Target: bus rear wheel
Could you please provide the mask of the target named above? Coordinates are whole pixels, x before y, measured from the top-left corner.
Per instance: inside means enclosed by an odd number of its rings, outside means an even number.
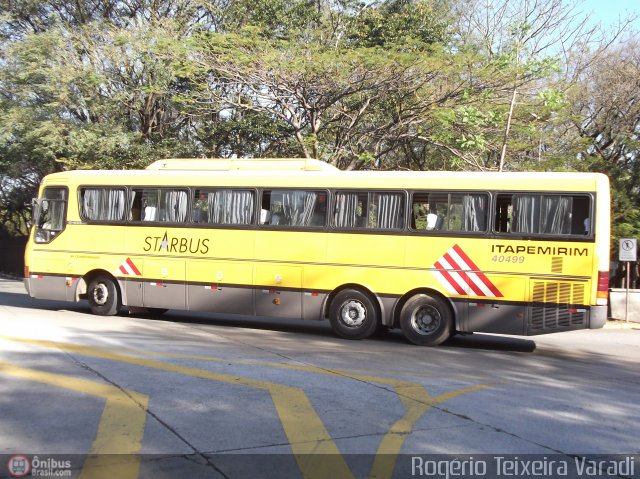
[[[414,344],[422,346],[435,346],[440,344],[447,340],[451,335],[453,331],[452,325],[453,321],[451,310],[443,300],[437,297],[433,297],[426,294],[417,294],[409,299],[404,305],[400,314],[400,324],[405,337]]]
[[[368,337],[375,333],[378,325],[378,315],[376,307],[370,297],[366,294],[360,291],[353,289],[345,289],[337,294],[331,303],[329,311],[329,318],[332,328],[336,334],[345,339],[363,339]]]
[[[101,275],[91,280],[87,290],[87,297],[91,311],[96,315],[105,316],[112,316],[117,314],[121,306],[121,301],[118,288],[113,279],[105,275]]]

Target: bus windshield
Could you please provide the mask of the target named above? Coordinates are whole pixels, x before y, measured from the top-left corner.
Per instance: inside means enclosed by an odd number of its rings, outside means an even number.
[[[67,198],[67,193],[65,188],[53,188],[47,187],[44,191],[42,199],[38,203],[36,218],[34,220],[36,230],[34,239],[36,243],[48,243],[64,229]]]

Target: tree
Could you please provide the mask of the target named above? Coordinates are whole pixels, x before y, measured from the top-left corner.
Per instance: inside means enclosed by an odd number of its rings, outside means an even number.
[[[562,57],[579,45],[589,44],[599,40],[597,27],[588,24],[586,16],[577,10],[576,5],[562,0],[502,0],[497,2],[482,0],[468,0],[461,4],[460,25],[461,37],[464,45],[479,48],[484,54],[488,62],[502,64],[504,83],[501,88],[500,101],[505,101],[508,107],[503,114],[504,118],[499,153],[496,163],[499,171],[509,168],[517,168],[516,151],[512,152],[510,164],[507,163],[507,152],[514,125],[518,120],[516,109],[519,98],[526,114],[520,116],[528,126],[537,124],[544,129],[547,119],[534,114],[527,104],[534,106],[534,111],[539,109],[541,93],[548,89],[553,74],[561,71]],[[518,129],[530,145],[521,145],[525,152],[537,149],[533,146],[538,142],[534,131],[527,127]]]
[[[604,172],[610,177],[613,189],[613,219],[614,238],[640,236],[640,42],[634,38],[608,51],[607,55],[600,55],[581,76],[580,82],[570,93],[571,114],[570,120],[579,138],[574,147],[577,152],[576,168]]]

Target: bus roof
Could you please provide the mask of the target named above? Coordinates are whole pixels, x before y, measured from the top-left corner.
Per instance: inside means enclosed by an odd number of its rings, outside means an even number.
[[[308,169],[289,163],[290,168],[272,169],[278,165],[271,163],[271,168],[257,170],[240,168],[218,169],[173,169],[178,163],[172,160],[174,166],[167,168],[156,168],[141,170],[77,170],[51,174],[43,180],[43,184],[120,185],[155,186],[232,187],[291,187],[389,189],[497,190],[521,191],[594,191],[608,185],[608,178],[600,173],[560,172],[470,172],[412,171],[342,171],[328,165],[329,169]]]
[[[196,171],[221,171],[242,170],[263,171],[276,170],[280,171],[284,170],[315,171],[339,171],[336,167],[326,162],[314,159],[300,158],[258,158],[238,159],[234,158],[230,159],[221,158],[215,159],[203,159],[184,158],[180,159],[169,159],[159,160],[153,163],[145,169],[150,170]]]

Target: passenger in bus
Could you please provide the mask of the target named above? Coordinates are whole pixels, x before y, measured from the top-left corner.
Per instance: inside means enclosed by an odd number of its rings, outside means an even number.
[[[201,191],[198,196],[198,199],[195,201],[193,209],[193,222],[207,222],[208,216],[208,212],[209,208],[207,194],[203,191]]]
[[[426,225],[425,229],[428,230],[433,230],[437,228],[439,218],[437,214],[433,212],[429,212],[426,216]]]
[[[272,213],[270,217],[269,224],[274,225],[279,225],[280,223],[280,215],[277,213]]]
[[[270,215],[269,222],[270,225],[284,225],[287,223],[283,220],[285,219],[282,204],[274,201],[271,205]]]
[[[326,195],[320,194],[318,197],[310,222],[310,226],[324,226],[325,224],[326,211],[327,207],[326,200]]]
[[[428,212],[426,216],[426,223],[425,230],[441,230],[444,222],[444,216],[437,214],[435,205],[433,205],[428,208]]]

